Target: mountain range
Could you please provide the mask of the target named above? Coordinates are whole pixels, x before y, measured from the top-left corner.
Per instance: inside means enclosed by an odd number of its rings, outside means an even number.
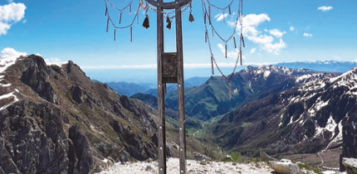
[[[136,99],[130,98],[124,95],[119,95],[107,85],[99,82],[94,82],[86,76],[79,66],[70,61],[61,65],[47,65],[42,57],[35,55],[31,55],[10,59],[0,59],[0,157],[0,173],[92,173],[101,171],[104,166],[117,162],[122,162],[140,160],[145,160],[149,158],[157,158],[157,140],[158,119],[156,109]],[[219,155],[210,147],[191,137],[187,137],[187,144],[188,158],[193,158],[193,151],[213,157]],[[178,156],[178,135],[178,131],[171,123],[167,123],[167,142],[166,151],[168,156]]]
[[[282,66],[290,68],[299,69],[303,68],[317,71],[332,72],[339,72],[341,73],[346,72],[353,68],[353,67],[357,66],[357,62],[355,61],[341,61],[331,60],[328,60],[324,61],[312,61],[292,62],[286,62],[275,64],[277,66]]]
[[[158,123],[156,97],[150,94],[138,93],[129,97],[120,94],[108,85],[91,79],[82,71],[80,67],[71,61],[65,64],[55,65],[47,65],[42,57],[35,55],[0,60],[0,173],[92,173],[102,171],[104,166],[119,162],[153,159],[157,158],[157,133]],[[238,152],[245,156],[258,157],[261,150],[275,157],[285,157],[298,160],[301,156],[306,158],[306,162],[315,165],[321,162],[317,155],[325,161],[324,165],[331,167],[338,167],[340,157],[350,157],[357,158],[357,66],[343,73],[290,68],[273,65],[267,65],[258,67],[248,66],[231,76],[232,98],[229,97],[228,85],[221,76],[212,76],[207,79],[193,79],[194,84],[185,87],[185,106],[187,134],[187,156],[192,159],[195,151],[215,159],[221,159],[225,153]],[[166,152],[168,156],[178,157],[177,100],[176,86],[174,84],[166,95],[166,135],[167,141]]]

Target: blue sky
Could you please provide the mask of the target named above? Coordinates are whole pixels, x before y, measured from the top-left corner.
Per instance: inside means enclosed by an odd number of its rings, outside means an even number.
[[[72,60],[90,74],[96,72],[140,72],[150,68],[153,73],[156,66],[156,14],[149,9],[150,28],[146,29],[141,26],[145,16],[144,12],[141,8],[139,15],[139,24],[133,23],[133,42],[130,42],[130,29],[117,30],[117,41],[113,42],[113,27],[109,27],[109,33],[106,32],[105,0],[54,0],[50,1],[40,0],[0,0],[0,51],[6,48],[12,48],[18,52],[23,52],[29,54],[39,54],[49,61],[58,61],[63,62]],[[355,23],[357,16],[355,9],[357,5],[357,1],[353,0],[262,0],[244,0],[243,29],[246,45],[243,49],[244,60],[243,64],[255,64],[299,61],[332,60],[357,61],[357,27]],[[183,14],[184,62],[187,68],[210,67],[210,59],[208,47],[204,40],[204,29],[201,0],[193,0],[192,5],[195,19],[193,23],[188,22],[188,11]],[[234,63],[236,57],[232,42],[228,43],[229,58],[225,59],[219,44],[224,45],[215,35],[212,41],[213,52],[220,65],[229,69]],[[214,25],[223,37],[228,37],[233,30],[232,22],[236,14],[226,17],[225,22],[217,20],[222,11],[212,10],[212,15],[215,19]],[[170,52],[175,51],[175,28],[174,23],[171,30],[165,29],[165,51]],[[133,13],[129,15],[128,10],[123,12],[122,25],[129,24],[132,19],[139,0],[134,0],[132,8]],[[232,0],[211,0],[209,1],[222,8]],[[111,0],[117,7],[121,8],[130,2],[130,0]],[[119,14],[109,6],[109,12],[115,22],[117,22]],[[232,12],[237,11],[237,0],[232,5]],[[211,76],[208,70],[207,76]]]

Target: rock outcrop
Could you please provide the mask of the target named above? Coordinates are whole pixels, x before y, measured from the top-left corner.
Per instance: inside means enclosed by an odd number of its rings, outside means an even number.
[[[343,148],[342,153],[340,157],[340,170],[343,171],[345,170],[345,165],[343,165],[342,160],[342,158],[353,158],[357,159],[357,115],[353,115],[355,116],[351,116],[345,121],[342,132],[343,132]]]
[[[343,162],[342,162],[346,169],[347,174],[357,174],[357,159],[355,158],[343,158]]]
[[[285,159],[283,159],[279,161],[269,161],[270,164],[274,171],[280,174],[298,174],[300,173],[300,169],[298,165],[293,163],[289,160]]]

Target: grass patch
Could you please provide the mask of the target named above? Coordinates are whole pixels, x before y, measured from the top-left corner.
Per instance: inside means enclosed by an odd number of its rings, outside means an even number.
[[[200,161],[201,166],[202,165],[206,165],[206,162],[204,161]]]
[[[242,156],[240,153],[235,153],[231,154],[231,156],[235,162],[236,161],[239,160]]]
[[[247,122],[243,122],[241,125],[242,128],[244,128],[248,127],[251,123]]]
[[[317,174],[322,174],[322,173],[318,168],[312,167],[308,165],[303,163],[299,163],[298,166],[301,168],[299,169],[303,169],[304,167],[304,169],[312,171],[316,173]]]

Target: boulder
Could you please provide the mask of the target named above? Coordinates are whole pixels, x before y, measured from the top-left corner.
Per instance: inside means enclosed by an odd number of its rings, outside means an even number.
[[[264,152],[262,151],[260,151],[260,156],[263,161],[276,160],[275,158],[271,157]]]
[[[280,174],[298,174],[300,173],[300,169],[298,165],[291,162],[291,161],[287,159],[283,159],[279,161],[269,161],[270,164],[274,171]]]
[[[204,155],[197,152],[193,152],[195,160],[200,161],[209,161],[212,159]]]
[[[357,174],[357,159],[353,158],[343,158],[343,161],[342,162],[346,169],[347,174]]]

